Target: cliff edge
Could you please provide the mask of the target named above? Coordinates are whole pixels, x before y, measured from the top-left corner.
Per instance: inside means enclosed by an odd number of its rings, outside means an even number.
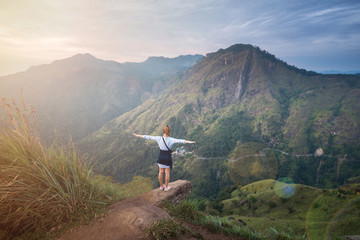
[[[171,188],[168,192],[162,191],[158,188],[146,193],[144,193],[130,199],[123,200],[108,207],[108,212],[105,216],[95,219],[90,225],[77,228],[59,238],[58,240],[91,240],[108,239],[106,240],[146,239],[145,232],[146,228],[150,227],[153,223],[163,218],[170,218],[169,214],[159,206],[166,201],[169,201],[174,203],[178,203],[188,196],[192,187],[191,182],[184,180],[178,180],[169,184]]]

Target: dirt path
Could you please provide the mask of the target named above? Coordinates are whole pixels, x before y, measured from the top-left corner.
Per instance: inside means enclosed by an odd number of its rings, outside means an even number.
[[[171,188],[168,192],[160,191],[159,189],[155,189],[149,192],[137,196],[131,199],[124,200],[108,207],[109,212],[106,216],[96,219],[89,226],[82,226],[71,231],[58,239],[59,240],[123,240],[146,239],[144,231],[155,222],[163,218],[169,218],[170,216],[166,211],[159,207],[163,202],[167,200],[171,202],[176,203],[182,200],[188,196],[191,190],[191,182],[183,180],[179,180],[169,184]]]
[[[82,226],[74,229],[56,240],[122,240],[149,239],[145,235],[145,230],[155,222],[163,218],[170,218],[168,212],[159,207],[165,201],[169,201],[174,203],[178,203],[188,196],[191,190],[191,182],[183,180],[179,180],[169,184],[171,188],[170,191],[166,192],[155,189],[149,192],[137,196],[131,199],[127,199],[109,206],[107,215],[96,219],[89,226]],[[178,220],[195,233],[200,233],[204,240],[220,240],[244,239],[239,237],[230,236],[218,233],[214,233],[203,227],[188,223]],[[195,238],[183,238],[183,240],[195,240]]]

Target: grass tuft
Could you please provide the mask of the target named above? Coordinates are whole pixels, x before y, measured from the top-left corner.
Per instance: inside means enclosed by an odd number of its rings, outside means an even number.
[[[105,210],[107,205],[126,197],[130,197],[137,193],[150,190],[151,186],[148,180],[134,178],[133,182],[126,185],[115,184],[108,178],[93,173],[91,166],[87,166],[78,154],[71,140],[65,147],[55,143],[48,147],[42,141],[38,133],[36,113],[32,107],[27,107],[22,99],[20,107],[13,100],[11,104],[2,98],[2,105],[7,114],[9,119],[4,119],[0,127],[0,236],[6,236],[10,239],[23,236],[27,239],[42,239],[54,229],[62,229],[64,225],[88,219]]]
[[[155,240],[176,239],[180,239],[185,235],[194,237],[198,239],[203,239],[201,235],[197,234],[195,234],[187,227],[182,225],[172,218],[168,219],[160,219],[162,220],[156,222],[150,227],[146,230],[146,234],[150,237]]]

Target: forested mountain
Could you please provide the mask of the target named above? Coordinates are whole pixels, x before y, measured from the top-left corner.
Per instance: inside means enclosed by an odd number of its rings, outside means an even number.
[[[33,67],[24,72],[6,76],[0,77],[0,96],[17,99],[22,88],[25,101],[33,105],[39,117],[41,134],[51,142],[56,134],[59,140],[67,141],[70,134],[75,141],[86,136],[111,120],[132,109],[151,97],[156,97],[164,90],[178,82],[181,77],[183,71],[194,65],[196,61],[202,57],[201,55],[193,55],[181,56],[176,58],[152,57],[141,63],[127,63],[121,64],[114,61],[106,61],[98,59],[89,54],[78,54],[69,58],[55,61],[50,64]]]
[[[274,161],[274,172],[264,175],[274,177],[289,176],[297,183],[327,187],[337,186],[349,177],[360,175],[360,144],[358,140],[360,136],[359,124],[360,120],[360,78],[355,75],[325,75],[307,71],[289,65],[257,47],[238,44],[207,55],[183,75],[181,80],[161,96],[150,98],[139,106],[104,125],[101,129],[87,137],[79,145],[86,158],[96,162],[103,173],[121,181],[128,181],[134,175],[150,176],[156,172],[157,147],[154,143],[133,137],[131,133],[159,135],[164,124],[172,125],[172,136],[196,141],[196,144],[183,146],[188,151],[194,152],[183,157],[176,157],[173,175],[177,177],[196,179],[194,187],[206,195],[212,194],[211,187],[219,189],[219,186],[235,182],[240,178],[246,178],[245,182],[240,181],[241,186],[260,179],[268,160]],[[316,148],[322,148],[324,152],[323,156],[314,155]],[[248,165],[248,175],[243,176],[240,169]],[[203,183],[203,188],[198,187]]]

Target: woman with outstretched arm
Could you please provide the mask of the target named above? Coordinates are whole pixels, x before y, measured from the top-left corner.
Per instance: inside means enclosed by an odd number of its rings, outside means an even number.
[[[176,143],[195,143],[195,141],[190,141],[182,139],[178,139],[170,137],[170,135],[171,129],[169,125],[167,125],[163,127],[163,136],[159,136],[141,135],[133,133],[134,136],[150,140],[154,140],[157,142],[160,149],[159,156],[157,161],[159,168],[159,172],[158,179],[159,177],[160,190],[164,190],[167,191],[171,188],[168,186],[170,178],[170,169],[172,169],[172,159],[171,152],[172,154],[171,147]],[[165,172],[165,185],[163,184],[163,180],[164,170]]]

